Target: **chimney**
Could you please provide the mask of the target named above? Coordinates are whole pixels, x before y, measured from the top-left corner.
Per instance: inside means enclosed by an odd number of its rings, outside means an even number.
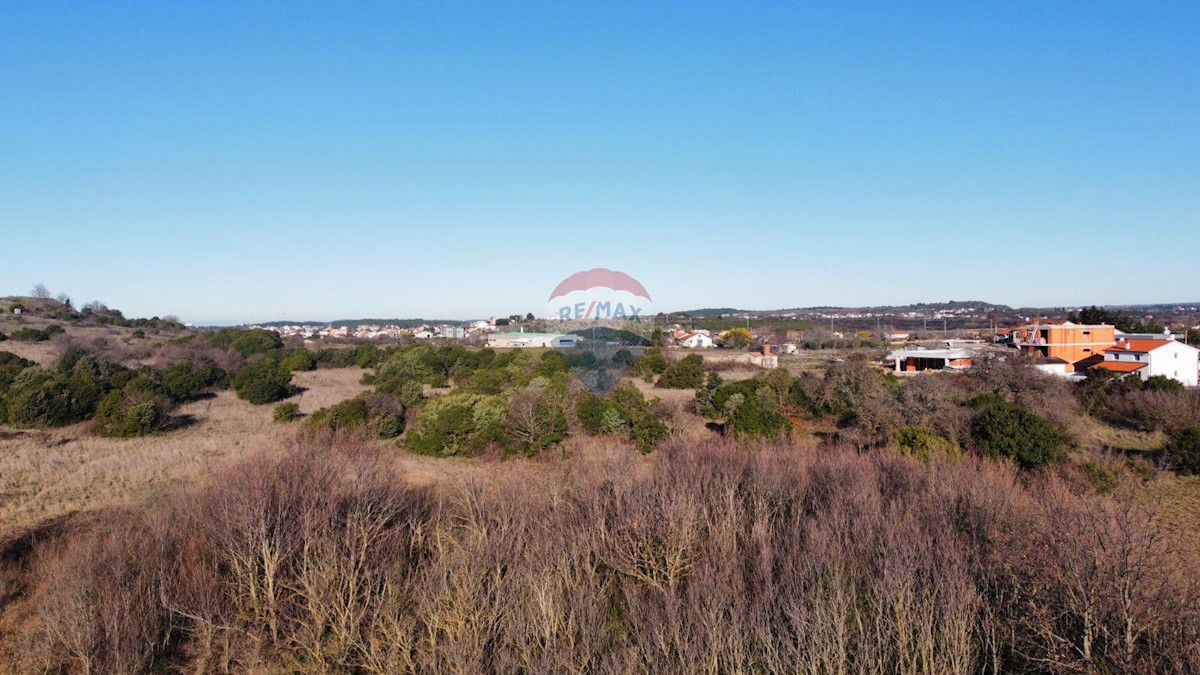
[[[764,344],[762,349],[764,358],[771,356],[771,346],[768,344]]]

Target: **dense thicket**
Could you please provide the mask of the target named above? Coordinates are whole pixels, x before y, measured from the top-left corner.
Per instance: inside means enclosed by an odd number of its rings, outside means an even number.
[[[1022,480],[1011,467],[980,460],[922,462],[888,454],[866,455],[835,446],[816,453],[783,446],[746,447],[720,443],[666,449],[642,471],[633,456],[610,450],[605,460],[566,462],[433,494],[406,484],[376,453],[354,440],[311,439],[231,469],[199,490],[82,525],[37,551],[28,598],[37,615],[27,640],[25,669],[77,672],[430,672],[812,672],[972,673],[977,672],[1196,672],[1200,667],[1200,591],[1196,550],[1162,527],[1153,503],[1118,482],[1111,497],[1075,492],[1049,474]]]
[[[310,425],[331,429],[363,428],[388,439],[404,431],[404,445],[417,453],[441,456],[475,455],[492,446],[510,454],[533,455],[561,442],[573,432],[614,434],[626,438],[646,451],[668,438],[674,413],[656,400],[647,400],[631,385],[613,388],[618,374],[636,360],[628,350],[564,351],[535,352],[515,350],[501,352],[457,346],[410,345],[377,350],[369,355],[375,371],[362,380],[375,388],[371,393],[316,412],[309,420]],[[588,416],[596,405],[611,410],[606,425],[595,424]]]

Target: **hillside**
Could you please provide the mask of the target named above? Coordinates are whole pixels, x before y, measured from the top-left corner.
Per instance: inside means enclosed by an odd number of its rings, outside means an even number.
[[[1199,664],[1185,647],[1200,640],[1199,548],[1200,403],[1196,392],[1114,378],[1074,383],[1044,375],[1020,358],[984,359],[971,371],[898,377],[874,364],[875,349],[861,344],[780,357],[780,368],[762,371],[738,350],[618,349],[482,349],[453,344],[307,346],[267,330],[193,330],[162,319],[128,319],[108,308],[50,319],[59,308],[49,305],[1,321],[46,337],[0,344],[0,671],[158,672],[167,663],[195,672],[220,662],[233,672],[558,672],[587,659],[594,672],[736,670],[749,654],[769,672],[800,662],[885,672],[898,654],[932,673],[959,670],[1034,671],[1046,658],[1115,672],[1186,671]],[[1132,642],[1099,640],[1082,628],[1084,612],[1105,636],[1131,629]],[[1080,607],[1076,590],[1083,577],[1098,607]],[[597,341],[638,336],[599,326]],[[1135,546],[1132,556],[1112,556],[1113,546]],[[1085,660],[1074,647],[1087,640],[1094,652]],[[1119,607],[1143,617],[1129,625]]]

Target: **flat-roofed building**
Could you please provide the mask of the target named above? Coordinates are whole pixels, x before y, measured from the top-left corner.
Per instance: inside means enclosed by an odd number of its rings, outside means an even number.
[[[885,365],[890,363],[895,372],[917,372],[929,370],[965,370],[972,365],[976,351],[966,348],[929,349],[919,348],[892,351],[884,360]]]
[[[573,334],[519,332],[489,333],[487,340],[487,346],[495,348],[549,348],[572,347],[576,345],[580,338]]]
[[[1065,322],[1060,324],[1037,324],[1014,328],[1011,334],[1011,345],[1021,351],[1043,359],[1057,358],[1067,362],[1071,371],[1081,371],[1105,359],[1103,351],[1116,344],[1115,327],[1110,325],[1085,325]]]

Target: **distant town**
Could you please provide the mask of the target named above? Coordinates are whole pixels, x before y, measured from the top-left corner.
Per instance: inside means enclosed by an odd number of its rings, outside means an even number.
[[[1015,350],[1035,359],[1038,370],[1067,378],[1082,378],[1091,368],[1144,379],[1161,374],[1193,388],[1200,379],[1200,303],[1114,307],[1018,309],[982,302],[949,302],[945,304],[866,308],[813,308],[767,311],[708,309],[657,314],[638,321],[559,321],[556,317],[536,318],[532,313],[459,322],[407,320],[354,321],[257,324],[249,327],[275,331],[283,337],[307,340],[396,341],[447,340],[499,348],[562,348],[597,340],[615,344],[694,350],[729,348],[745,352],[746,363],[767,368],[778,366],[778,358],[807,351],[846,348],[872,348],[888,350],[878,363],[898,374],[969,369],[981,356]]]

